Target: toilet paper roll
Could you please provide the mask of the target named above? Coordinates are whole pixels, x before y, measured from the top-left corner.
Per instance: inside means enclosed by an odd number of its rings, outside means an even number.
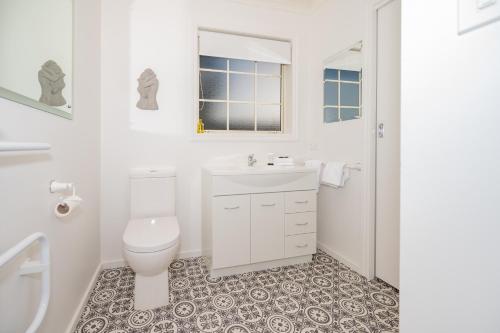
[[[80,204],[82,200],[82,199],[74,195],[63,199],[61,202],[57,203],[55,208],[54,209],[54,213],[58,218],[62,218],[67,216],[71,214],[75,208],[77,208]]]

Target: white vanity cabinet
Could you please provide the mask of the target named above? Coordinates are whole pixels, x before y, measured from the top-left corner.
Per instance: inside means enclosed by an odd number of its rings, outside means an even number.
[[[275,167],[267,169],[250,168],[242,170],[214,169],[204,169],[202,176],[202,233],[203,255],[208,257],[211,274],[216,276],[233,274],[310,261],[316,250],[316,226],[317,180],[315,171],[304,167],[282,169]]]

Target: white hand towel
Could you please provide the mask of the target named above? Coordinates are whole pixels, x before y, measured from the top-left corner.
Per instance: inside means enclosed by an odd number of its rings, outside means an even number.
[[[312,168],[316,170],[317,182],[318,186],[318,190],[319,192],[320,178],[322,167],[322,161],[318,160],[306,160],[305,162],[305,166],[309,168]]]
[[[322,176],[321,182],[326,185],[336,187],[336,188],[343,187],[350,176],[349,168],[346,168],[346,162],[328,162],[323,171]]]

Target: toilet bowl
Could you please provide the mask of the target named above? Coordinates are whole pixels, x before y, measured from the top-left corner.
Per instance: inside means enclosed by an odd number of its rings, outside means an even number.
[[[142,310],[154,308],[163,306],[169,304],[169,291],[168,268],[177,253],[179,242],[179,228],[176,216],[164,217],[130,220],[123,235],[123,248],[124,256],[130,266],[136,274],[134,295],[135,299],[134,303],[135,309]]]
[[[124,257],[132,269],[136,273],[134,295],[134,309],[143,310],[164,306],[169,303],[169,292],[168,267],[176,255],[179,245],[179,226],[175,212],[175,168],[164,168],[162,169],[133,169],[130,178],[131,190],[130,194],[131,202],[131,217],[123,235],[123,251]]]

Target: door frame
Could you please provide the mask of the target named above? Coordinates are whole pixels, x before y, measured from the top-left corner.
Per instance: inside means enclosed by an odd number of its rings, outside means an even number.
[[[364,126],[364,158],[366,165],[363,172],[365,181],[363,187],[363,191],[364,213],[362,225],[362,258],[361,269],[364,276],[371,281],[375,276],[375,259],[376,215],[376,169],[377,135],[377,45],[378,23],[378,10],[395,0],[383,0],[379,1],[375,1],[369,10],[367,30],[366,34],[368,41],[367,50],[364,61],[368,70],[366,79],[367,83],[367,99],[369,102],[370,108],[369,112],[363,112]]]

